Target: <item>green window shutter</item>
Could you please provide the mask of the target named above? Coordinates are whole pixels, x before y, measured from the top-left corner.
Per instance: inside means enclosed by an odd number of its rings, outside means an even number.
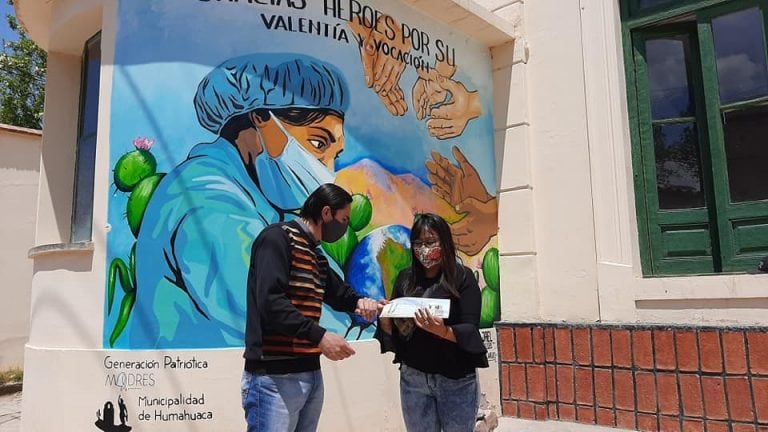
[[[699,118],[704,111],[702,96],[698,90],[700,83],[695,25],[670,25],[646,31],[635,32],[633,36],[638,106],[639,151],[642,156],[643,185],[647,228],[649,237],[651,274],[662,275],[700,273],[711,273],[719,270],[719,255],[717,251],[716,228],[711,223],[707,206],[711,200],[711,181],[702,158],[706,158],[705,146],[700,145],[707,140],[707,125]]]
[[[622,29],[626,67],[636,202],[643,274],[647,276],[736,272],[754,269],[761,258],[768,255],[768,49],[768,0],[680,0],[621,0]]]
[[[712,167],[715,180],[716,214],[720,237],[724,273],[755,269],[757,261],[768,254],[768,63],[765,38],[766,1],[734,2],[699,13],[699,38],[701,42],[702,70],[707,107]],[[731,78],[728,69],[733,58],[742,61],[744,70],[740,74],[746,73],[746,67],[754,68],[757,77],[752,84]],[[726,31],[739,33],[739,37],[730,43],[722,43]],[[751,46],[751,56],[741,52],[745,46]],[[716,34],[719,25],[720,34]]]

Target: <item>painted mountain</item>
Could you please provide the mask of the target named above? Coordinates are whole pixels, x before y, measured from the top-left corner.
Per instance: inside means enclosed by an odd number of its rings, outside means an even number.
[[[414,214],[422,212],[429,212],[439,214],[451,223],[461,218],[448,203],[432,192],[430,187],[417,177],[411,174],[395,175],[371,159],[364,159],[343,169],[337,173],[336,183],[352,193],[360,193],[368,196],[373,207],[373,213],[371,223],[362,231],[363,235],[374,228],[386,225],[397,224],[408,227],[412,226]]]

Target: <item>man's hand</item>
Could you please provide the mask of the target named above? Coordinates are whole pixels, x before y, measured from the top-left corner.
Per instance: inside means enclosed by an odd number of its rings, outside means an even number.
[[[319,347],[324,356],[333,361],[343,360],[355,354],[355,352],[346,340],[342,337],[336,334],[330,332],[326,332],[320,342]]]
[[[355,308],[355,313],[363,317],[366,321],[370,322],[374,321],[377,315],[379,307],[376,301],[369,298],[362,298],[358,300],[356,310]]]

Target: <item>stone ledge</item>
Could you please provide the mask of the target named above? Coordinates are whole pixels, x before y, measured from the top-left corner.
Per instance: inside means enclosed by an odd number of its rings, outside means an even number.
[[[34,259],[41,256],[45,255],[63,253],[69,253],[92,252],[94,251],[94,247],[93,242],[88,241],[86,242],[61,243],[41,245],[33,247],[28,252],[28,258]]]

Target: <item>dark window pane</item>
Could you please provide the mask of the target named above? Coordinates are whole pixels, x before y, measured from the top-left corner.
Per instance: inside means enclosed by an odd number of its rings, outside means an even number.
[[[91,240],[92,216],[94,190],[94,178],[96,146],[96,135],[80,140],[78,147],[75,187],[76,189],[74,207],[72,242]]]
[[[693,116],[693,98],[688,79],[688,48],[689,42],[687,36],[680,35],[672,38],[654,39],[646,41],[646,60],[648,68],[652,115],[653,119],[663,119]]]
[[[655,149],[657,184],[660,209],[682,209],[703,207],[705,203],[702,191],[702,181],[698,142],[695,122],[680,124],[654,125],[653,130]]]
[[[640,8],[648,8],[657,6],[665,4],[671,3],[675,0],[640,0],[639,3]]]
[[[728,167],[731,201],[736,202],[763,200],[768,199],[768,140],[768,107],[755,107],[724,114],[724,126],[725,145]]]
[[[82,104],[81,135],[87,135],[94,134],[97,128],[98,114],[98,105],[100,74],[100,43],[92,43],[87,49],[84,67],[85,68],[84,75],[85,80],[82,96],[83,97]]]
[[[80,128],[77,145],[77,150],[71,242],[86,241],[91,240],[94,188],[94,179],[99,99],[99,80],[101,59],[100,44],[100,38],[95,38],[86,45],[85,57],[83,65],[84,69],[83,80],[81,88]]]
[[[756,7],[714,18],[712,22],[721,103],[726,104],[746,100],[768,95],[768,69],[766,63],[766,53],[763,24],[763,16],[759,8]]]

